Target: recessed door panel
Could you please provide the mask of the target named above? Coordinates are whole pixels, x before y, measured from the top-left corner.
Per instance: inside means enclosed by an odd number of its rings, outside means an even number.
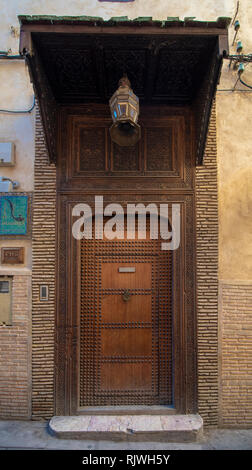
[[[127,377],[127,387],[128,391],[132,392],[137,391],[152,391],[152,368],[151,363],[106,363],[102,365],[100,373],[100,391],[108,392],[111,391],[116,392],[121,392],[125,390],[125,382],[124,377]]]
[[[129,239],[117,240],[83,240],[81,247],[81,296],[80,319],[80,374],[79,378],[80,394],[79,406],[139,405],[172,404],[172,365],[171,270],[171,253],[162,251],[160,240],[151,240],[148,226],[146,239],[127,240]]]
[[[147,294],[143,296],[137,295],[130,295],[130,301],[123,301],[123,292],[119,295],[113,295],[109,293],[101,298],[101,314],[103,323],[116,322],[131,322],[142,321],[151,322],[152,316],[152,294]]]
[[[103,288],[116,289],[124,289],[131,288],[129,289],[145,288],[147,289],[151,287],[151,271],[152,267],[150,263],[145,263],[139,262],[135,265],[132,263],[130,264],[122,261],[121,263],[103,263],[102,265],[101,280]],[[127,271],[126,268],[131,269],[135,271]]]
[[[126,328],[106,328],[101,330],[101,354],[105,357],[111,357],[115,356],[119,357],[142,356],[151,356],[152,344],[152,333],[151,328],[145,328],[141,327],[141,331],[139,333],[137,326],[131,328],[128,324]],[[125,381],[127,381],[127,377],[125,377]]]

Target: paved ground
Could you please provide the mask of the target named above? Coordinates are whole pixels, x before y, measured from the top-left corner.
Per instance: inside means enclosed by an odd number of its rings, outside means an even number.
[[[198,450],[252,450],[252,429],[245,430],[215,429],[208,430],[204,432],[204,437],[200,442],[183,444],[179,443],[174,443],[140,442],[136,443],[128,442],[94,441],[59,439],[50,435],[47,428],[47,423],[43,422],[21,421],[13,421],[0,421],[0,449],[21,449],[68,450],[110,450],[114,449],[123,450]]]

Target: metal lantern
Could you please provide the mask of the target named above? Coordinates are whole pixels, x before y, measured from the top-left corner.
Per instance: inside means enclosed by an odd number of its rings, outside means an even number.
[[[127,76],[123,76],[118,83],[119,87],[109,101],[113,124],[110,129],[111,140],[121,146],[134,146],[140,138],[141,134],[141,127],[137,124],[139,113],[139,99],[133,92]]]

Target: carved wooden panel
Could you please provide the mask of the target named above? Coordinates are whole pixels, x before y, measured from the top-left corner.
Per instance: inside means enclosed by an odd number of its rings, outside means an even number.
[[[45,34],[37,32],[32,33],[33,41],[36,45],[47,75],[48,80],[59,103],[107,102],[117,88],[119,79],[125,72],[128,76],[134,91],[141,99],[151,103],[156,102],[163,104],[179,104],[190,103],[193,98],[202,78],[206,74],[208,61],[212,56],[218,33],[208,34],[196,31],[194,21],[193,33],[188,34],[180,21],[180,30],[182,34],[175,34],[169,20],[168,27],[163,28],[163,21],[159,32],[153,30],[153,25],[143,35],[143,26],[139,24],[138,30],[133,34],[123,33],[118,25],[110,24],[115,29],[112,35],[104,27],[96,23],[89,27],[89,34],[49,33]],[[221,35],[228,32],[219,30]],[[55,24],[49,26],[55,28]]]
[[[86,121],[82,122],[73,120],[73,137],[72,146],[73,170],[75,175],[89,175],[106,174],[108,162],[108,127],[106,122],[90,122]]]
[[[146,239],[127,240],[126,236],[123,240],[82,240],[81,245],[81,290],[80,313],[80,337],[79,406],[172,404],[172,294],[171,290],[172,276],[171,253],[160,250],[160,240],[151,240],[148,231]]]
[[[82,172],[96,171],[98,172],[106,170],[106,130],[103,128],[99,128],[91,127],[93,128],[87,127],[80,127],[79,130],[78,149],[78,153],[79,171]]]
[[[108,391],[118,390],[120,393],[124,388],[123,377],[127,377],[127,387],[129,392],[134,391],[144,391],[151,392],[152,368],[150,363],[145,362],[143,368],[142,364],[134,363],[106,363],[102,364],[101,369],[101,386],[103,391]]]
[[[24,247],[2,247],[1,250],[1,263],[4,264],[23,264],[24,262],[24,254],[25,250]]]
[[[173,149],[174,141],[172,129],[171,127],[153,127],[145,129],[146,147],[146,172],[171,172],[173,169],[174,153]]]
[[[132,296],[130,304],[128,303],[122,303],[120,297],[108,294],[101,299],[101,303],[102,319],[104,323],[111,322],[116,322],[118,319],[118,312],[121,311],[121,316],[125,322],[140,321],[144,321],[151,322],[151,295],[139,296]],[[111,309],[112,302],[114,307],[115,308]]]
[[[109,128],[111,124],[111,118],[100,115],[96,120],[93,116],[77,115],[68,115],[67,140],[62,140],[63,154],[66,154],[66,170],[63,157],[61,158],[63,182],[68,174],[68,184],[84,187],[81,179],[85,177],[85,188],[96,187],[98,183],[100,188],[117,188],[123,186],[142,189],[149,187],[153,189],[155,185],[171,187],[171,185],[180,187],[191,186],[192,182],[190,136],[185,147],[185,118],[181,116],[154,116],[144,112],[139,121],[142,136],[139,142],[133,147],[122,147],[112,142],[110,137]],[[185,168],[189,168],[189,173],[185,173]]]
[[[141,146],[139,142],[136,146],[128,147],[122,147],[116,144],[111,143],[111,168],[112,174],[117,174],[115,173],[122,174],[136,174],[140,172],[141,166]]]
[[[71,238],[72,219],[71,212],[73,205],[84,201],[90,205],[94,212],[94,195],[76,192],[69,195],[60,195],[60,225],[58,251],[58,295],[56,353],[57,360],[56,373],[56,415],[79,414],[86,412],[78,405],[82,403],[100,403],[99,398],[106,404],[115,402],[114,395],[105,398],[103,390],[95,395],[95,402],[92,399],[95,381],[93,356],[94,346],[93,326],[95,322],[94,312],[98,312],[93,287],[98,281],[97,271],[94,266],[94,257],[95,247],[92,241],[86,240],[80,244]],[[176,194],[156,194],[150,198],[143,194],[137,194],[137,201],[146,204],[153,203],[181,203],[181,247],[170,254],[159,250],[159,277],[158,281],[159,305],[159,363],[160,377],[159,382],[160,404],[170,403],[167,397],[173,377],[173,391],[171,401],[178,413],[197,413],[197,405],[196,330],[195,293],[195,276],[194,241],[194,212],[193,195]],[[146,301],[144,306],[139,296],[133,296],[143,307],[140,312],[137,305],[130,312],[126,302],[123,313],[125,322],[150,322],[152,318],[152,310],[149,306],[152,301],[152,296],[140,296]],[[101,308],[104,314],[103,323],[117,323],[118,304],[111,313],[110,305],[111,299],[121,299],[112,292],[104,297],[106,301]],[[132,198],[125,199],[123,194],[106,194],[105,203],[118,202],[126,209],[127,202],[132,202]],[[105,363],[100,367],[100,380],[105,388],[105,377],[107,368],[120,370],[121,362]],[[142,387],[149,387],[148,375],[152,373],[152,364],[145,360],[145,372],[146,382],[142,381]],[[129,373],[128,390],[131,390],[130,376],[139,365],[131,358],[127,369]],[[148,241],[140,241],[138,252],[142,255],[145,251],[149,254]],[[167,353],[173,350],[172,375],[167,372],[171,368]],[[134,404],[134,399],[128,394],[123,404]],[[172,306],[172,315],[167,315],[167,305]],[[102,241],[96,241],[103,244],[98,253],[105,254],[102,250],[105,246]],[[146,395],[143,403],[152,403]],[[114,251],[115,245],[111,245],[110,253]],[[142,404],[142,400],[138,399],[136,404]],[[124,251],[130,246],[127,241]],[[154,245],[160,241],[153,240]],[[123,385],[116,384],[117,389]],[[133,267],[131,261],[128,266]],[[144,316],[148,309],[148,315]],[[99,385],[96,379],[98,390]],[[172,282],[170,277],[172,272]]]

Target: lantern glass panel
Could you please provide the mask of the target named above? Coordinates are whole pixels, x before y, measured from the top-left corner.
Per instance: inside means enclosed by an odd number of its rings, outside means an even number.
[[[121,111],[122,115],[126,115],[127,107],[127,105],[125,104],[121,104]]]
[[[137,101],[132,97],[130,95],[129,100],[129,102],[135,105],[137,105]]]

